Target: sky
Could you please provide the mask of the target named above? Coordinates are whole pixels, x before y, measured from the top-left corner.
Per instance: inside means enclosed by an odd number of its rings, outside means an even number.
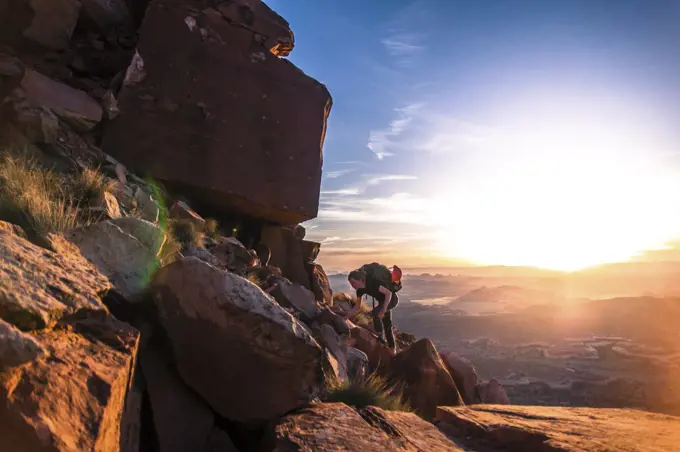
[[[326,85],[334,98],[324,148],[322,191],[318,218],[306,223],[308,238],[323,243],[319,261],[330,271],[348,270],[375,260],[404,267],[475,265],[527,265],[568,271],[607,262],[680,258],[680,68],[680,0],[267,0],[268,4],[290,23],[297,44],[289,59],[306,73]]]

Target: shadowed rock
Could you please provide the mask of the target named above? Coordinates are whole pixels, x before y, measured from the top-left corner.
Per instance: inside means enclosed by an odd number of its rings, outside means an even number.
[[[437,406],[456,406],[464,404],[456,385],[433,343],[428,339],[422,339],[414,344],[408,349],[396,355],[392,360],[389,367],[389,378],[392,383],[401,385],[405,399],[411,407],[428,419],[434,417]]]
[[[252,421],[272,419],[308,402],[319,393],[324,383],[323,372],[330,369],[326,355],[307,329],[260,289],[245,279],[211,266],[191,256],[180,260],[158,271],[153,282],[154,301],[159,311],[160,320],[170,339],[179,371],[185,382],[198,393],[221,415],[236,421]]]

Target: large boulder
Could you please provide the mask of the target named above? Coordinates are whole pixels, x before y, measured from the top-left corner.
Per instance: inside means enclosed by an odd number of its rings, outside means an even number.
[[[20,230],[7,223],[0,222],[0,317],[24,331],[52,326],[62,318],[78,313],[95,312],[108,312],[99,298],[111,288],[110,281],[76,251],[64,254],[52,252],[39,247],[23,238]]]
[[[332,104],[327,88],[306,75],[291,63],[271,53],[269,44],[257,42],[263,36],[237,23],[225,21],[221,10],[210,7],[199,10],[189,1],[157,0],[150,3],[141,30],[134,66],[143,69],[144,76],[128,78],[118,98],[121,114],[108,124],[103,144],[104,150],[134,170],[147,173],[184,194],[196,204],[221,212],[227,211],[284,224],[298,223],[315,217],[318,211],[323,145],[327,120]],[[252,25],[263,19],[263,6],[253,8]]]
[[[39,333],[34,337],[45,349],[46,353],[22,366],[0,370],[0,451],[119,451],[120,427],[127,392],[133,370],[139,336],[135,329],[109,316],[101,319],[90,318],[77,321],[65,329]]]
[[[453,379],[466,404],[471,404],[476,402],[476,387],[478,383],[478,379],[476,371],[473,364],[468,360],[453,352],[445,351],[441,353],[441,357]]]
[[[228,452],[236,450],[233,445],[224,449],[211,449],[210,445],[212,433],[218,428],[215,424],[215,417],[209,406],[194,393],[180,378],[170,359],[167,358],[159,348],[152,346],[144,346],[140,354],[140,364],[147,385],[156,434],[160,449],[165,452],[202,451]]]
[[[100,272],[109,278],[117,292],[132,301],[147,287],[153,274],[158,267],[158,255],[165,239],[165,233],[158,226],[141,219],[130,217],[96,223],[89,226],[69,230],[64,233],[64,237],[79,248],[80,252],[96,266]]]
[[[357,411],[342,403],[325,403],[314,405],[289,415],[282,419],[276,427],[276,444],[274,450],[278,452],[300,451],[309,452],[354,451],[424,451],[430,452],[453,451],[464,451],[458,447],[433,425],[423,420],[413,413],[390,411],[386,411],[376,407],[370,407]]]
[[[330,369],[326,354],[305,327],[254,284],[234,274],[217,269],[195,258],[191,257],[179,260],[159,270],[152,283],[154,302],[158,309],[161,323],[168,334],[179,371],[184,381],[198,393],[222,416],[235,421],[260,421],[274,418],[310,401],[319,394],[324,384],[324,372]]]
[[[471,407],[438,407],[437,412],[438,426],[449,435],[466,440],[466,450],[478,450],[475,446],[484,446],[483,450],[569,452],[602,451],[621,452],[633,450],[642,452],[678,450],[680,442],[680,417],[670,416],[635,410],[556,407],[476,405]]]
[[[396,355],[391,361],[389,371],[389,380],[394,384],[400,385],[403,389],[403,395],[410,406],[426,418],[434,417],[437,406],[458,406],[464,404],[456,385],[433,343],[428,339],[422,339],[414,344],[408,349]]]
[[[295,237],[294,233],[291,229],[278,226],[268,225],[262,228],[260,242],[268,247],[271,251],[271,258],[269,264],[280,268],[284,277],[308,289],[311,289],[311,283],[310,276],[305,267],[304,262],[301,241]]]

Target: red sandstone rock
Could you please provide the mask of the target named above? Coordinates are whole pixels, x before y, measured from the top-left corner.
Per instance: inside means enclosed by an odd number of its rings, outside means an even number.
[[[392,359],[389,369],[389,378],[391,382],[402,386],[405,399],[412,408],[427,418],[434,417],[437,406],[458,406],[464,404],[456,385],[433,343],[428,339],[422,339],[406,350],[398,354]]]
[[[680,418],[636,410],[556,407],[476,405],[472,407],[438,407],[437,412],[438,427],[447,433],[466,440],[466,450],[506,451],[583,452],[670,451],[677,450],[680,443]],[[483,449],[477,449],[476,443],[485,445]]]
[[[76,322],[69,329],[35,334],[35,339],[44,346],[46,353],[21,367],[4,369],[0,372],[0,452],[17,451],[119,451],[120,429],[126,395],[137,350],[138,331],[110,316],[103,319],[87,319]]]
[[[169,188],[179,189],[190,199],[211,208],[286,224],[298,223],[316,217],[318,210],[322,162],[322,151],[327,119],[332,102],[326,87],[306,75],[291,63],[274,55],[256,39],[256,34],[247,28],[231,24],[220,14],[196,13],[189,1],[155,0],[149,7],[142,26],[138,48],[146,75],[141,81],[126,84],[118,97],[121,114],[108,125],[104,142],[104,150],[132,169],[145,172],[165,182]]]
[[[342,403],[322,403],[306,408],[283,418],[276,428],[276,451],[281,452],[293,451],[306,452],[355,451],[381,451],[422,452],[463,451],[433,425],[423,420],[413,413],[387,411],[371,406],[358,412]]]

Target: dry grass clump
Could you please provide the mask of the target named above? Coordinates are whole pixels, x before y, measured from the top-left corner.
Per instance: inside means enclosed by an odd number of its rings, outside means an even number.
[[[69,180],[65,177],[40,167],[35,161],[27,158],[11,156],[6,154],[0,157],[0,219],[17,225],[23,228],[31,240],[38,240],[45,237],[49,233],[61,232],[67,229],[84,225],[88,222],[80,213],[74,198],[70,192]]]
[[[111,182],[97,169],[93,169],[87,168],[70,178],[70,187],[72,195],[77,202],[79,206],[85,206],[91,203],[95,202],[103,196],[106,191],[111,191]]]
[[[325,398],[325,402],[341,402],[353,407],[360,408],[364,408],[370,406],[375,406],[386,410],[397,411],[411,411],[409,405],[404,402],[402,393],[394,387],[389,385],[386,379],[373,373],[365,377],[360,377],[342,382],[337,380],[332,380]]]
[[[216,240],[221,236],[221,232],[217,220],[211,218],[207,218],[205,225],[205,234],[209,237]]]

